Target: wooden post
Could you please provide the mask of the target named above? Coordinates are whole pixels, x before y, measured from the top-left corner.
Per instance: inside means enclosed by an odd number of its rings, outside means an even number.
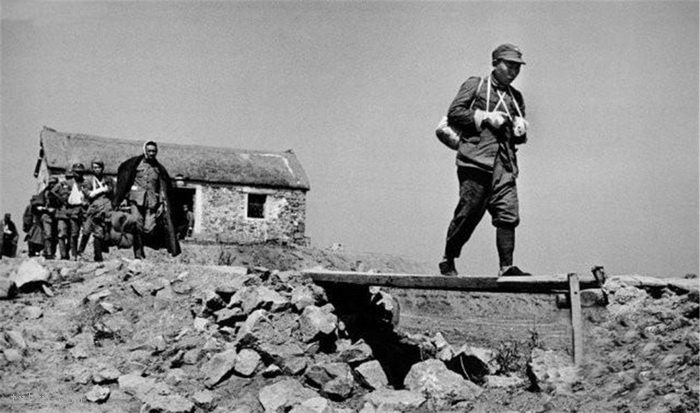
[[[579,367],[583,361],[583,336],[580,293],[579,279],[578,274],[574,273],[568,274],[569,288],[571,311],[571,318],[573,338],[573,344],[574,364]]]

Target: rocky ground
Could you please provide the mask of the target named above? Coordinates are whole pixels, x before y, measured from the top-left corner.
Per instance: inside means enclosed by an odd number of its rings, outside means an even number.
[[[18,295],[0,302],[0,412],[290,412],[294,413],[459,412],[685,412],[698,411],[700,339],[697,279],[674,282],[611,278],[605,285],[610,305],[593,320],[596,327],[586,333],[586,358],[580,369],[572,367],[569,354],[539,348],[536,337],[526,343],[493,343],[492,348],[477,348],[465,343],[447,343],[441,335],[406,335],[393,325],[395,304],[389,295],[378,289],[347,289],[325,290],[304,277],[298,270],[316,266],[338,269],[418,272],[422,270],[406,260],[394,257],[344,254],[307,248],[268,245],[206,249],[189,248],[176,261],[153,251],[146,261],[133,261],[113,253],[104,264],[20,258],[0,260],[0,296],[11,280],[19,289]]]

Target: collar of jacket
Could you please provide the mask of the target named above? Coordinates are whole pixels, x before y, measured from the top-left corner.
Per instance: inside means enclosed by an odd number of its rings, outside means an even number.
[[[507,91],[509,88],[509,86],[500,84],[492,72],[490,76],[492,86],[496,89],[498,90]]]

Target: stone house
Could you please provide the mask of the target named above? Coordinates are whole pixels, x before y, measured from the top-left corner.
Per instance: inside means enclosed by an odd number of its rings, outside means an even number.
[[[310,188],[309,180],[293,151],[275,152],[236,149],[166,143],[157,141],[159,149],[158,159],[168,171],[173,180],[174,192],[173,209],[181,210],[186,204],[194,214],[195,221],[192,239],[204,243],[212,242],[227,243],[251,243],[273,241],[297,244],[309,244],[305,232],[306,210],[306,195]],[[73,163],[80,162],[89,170],[92,159],[101,158],[105,164],[105,174],[115,177],[119,164],[129,158],[143,153],[142,141],[99,137],[90,135],[58,132],[45,126],[40,135],[40,152],[34,173],[39,189],[44,187],[51,176],[62,176]]]

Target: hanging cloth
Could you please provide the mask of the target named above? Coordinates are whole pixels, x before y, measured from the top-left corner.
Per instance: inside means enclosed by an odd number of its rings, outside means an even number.
[[[80,205],[83,203],[84,199],[84,195],[78,186],[77,182],[73,182],[72,185],[71,191],[68,200],[68,204],[71,205]]]
[[[517,165],[508,139],[498,139],[499,154],[502,158],[504,168],[509,172],[512,172],[517,178],[518,172]],[[500,98],[492,110],[496,111],[501,105],[511,121],[513,119],[505,101],[506,92],[495,90]],[[489,74],[487,85],[486,107],[486,111],[489,111],[491,92],[492,84],[491,77]],[[518,115],[522,117],[522,113],[517,102],[512,93],[512,89],[508,85],[507,90],[516,109]]]

